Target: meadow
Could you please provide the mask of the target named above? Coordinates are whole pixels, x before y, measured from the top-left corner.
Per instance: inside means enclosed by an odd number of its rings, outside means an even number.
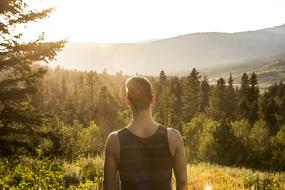
[[[16,162],[5,160],[5,159],[0,162],[0,189],[6,190],[31,189],[57,189],[80,190],[101,190],[103,181],[103,158],[98,156],[94,158],[82,158],[73,163],[61,162],[63,161],[40,160],[28,158],[23,158]],[[285,189],[285,173],[277,172],[265,172],[244,168],[228,167],[205,163],[198,163],[196,164],[188,164],[187,167],[188,174],[189,190],[281,190]],[[173,178],[173,189],[175,189],[175,178]]]
[[[285,173],[269,172],[264,172],[256,170],[248,169],[244,168],[228,167],[208,164],[206,163],[201,163],[197,164],[188,164],[189,184],[189,189],[198,190],[203,190],[201,189],[210,190],[265,190],[269,189],[274,190],[281,190],[285,189]]]

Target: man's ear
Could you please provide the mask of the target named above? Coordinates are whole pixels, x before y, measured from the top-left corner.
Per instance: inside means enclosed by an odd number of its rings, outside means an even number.
[[[151,104],[153,107],[156,103],[156,96],[154,95],[152,97]]]
[[[125,102],[128,107],[129,105],[130,107],[131,103],[128,97],[126,95],[125,97]]]

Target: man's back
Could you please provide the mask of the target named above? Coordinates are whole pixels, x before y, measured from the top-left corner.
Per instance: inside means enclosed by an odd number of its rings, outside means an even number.
[[[187,183],[186,164],[183,142],[180,134],[177,130],[159,125],[159,127],[150,137],[142,138],[132,132],[126,128],[122,128],[121,130],[111,133],[106,144],[105,157],[104,184],[104,189],[108,190],[115,189],[115,185],[114,180],[117,174],[109,171],[119,171],[121,180],[121,190],[129,189],[136,190],[136,189],[157,190],[162,189],[164,190],[171,189],[172,167],[174,170],[177,189],[187,189],[186,184]],[[164,188],[160,188],[154,185],[159,185]],[[107,179],[113,179],[113,180],[107,181]],[[135,187],[132,185],[138,185]]]
[[[167,133],[167,129],[159,124],[156,132],[152,135],[146,138],[139,137],[126,128],[124,128],[118,131],[118,134],[120,146],[120,156],[118,164],[118,170],[120,175],[121,181],[121,189],[124,190],[142,189],[155,190],[171,190],[171,183],[173,163],[173,158],[169,148]]]

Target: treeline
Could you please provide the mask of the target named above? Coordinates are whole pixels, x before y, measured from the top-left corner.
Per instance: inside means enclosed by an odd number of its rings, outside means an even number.
[[[204,161],[228,165],[244,165],[250,167],[284,169],[285,127],[285,86],[282,82],[273,85],[260,94],[257,77],[254,72],[250,74],[244,73],[241,77],[241,84],[235,85],[231,73],[228,79],[219,78],[216,84],[209,85],[206,75],[202,77],[197,70],[193,69],[189,75],[184,77],[167,76],[163,70],[158,77],[149,77],[153,85],[155,94],[157,98],[157,103],[152,110],[156,121],[168,127],[177,128],[184,136],[187,149],[187,154],[189,161]],[[101,73],[68,71],[58,68],[50,71],[44,79],[38,92],[34,97],[33,105],[42,111],[54,116],[69,126],[80,125],[87,129],[92,121],[96,124],[101,141],[100,145],[103,146],[105,138],[109,133],[126,125],[131,120],[131,114],[124,102],[124,83],[128,76],[122,74],[110,75],[105,71]],[[70,146],[74,148],[84,141],[79,141]],[[63,151],[69,149],[65,147]]]
[[[285,85],[281,82],[268,87],[264,92],[260,93],[256,73],[243,74],[239,85],[235,84],[230,73],[228,79],[219,78],[216,84],[209,84],[206,76],[203,76],[194,68],[189,75],[184,77],[167,76],[163,70],[158,77],[148,77],[152,83],[157,100],[157,104],[153,107],[153,115],[156,121],[166,126],[178,129],[184,137],[188,160],[192,162],[204,161],[226,165],[233,165],[260,168],[285,169]],[[39,125],[31,125],[34,133],[17,133],[6,135],[1,134],[1,139],[14,138],[16,144],[6,144],[7,146],[1,148],[1,155],[11,155],[28,154],[40,157],[52,157],[61,158],[72,161],[82,156],[94,156],[102,153],[105,138],[110,132],[125,126],[131,119],[131,113],[124,101],[124,82],[129,77],[120,72],[110,76],[105,70],[101,73],[93,72],[83,72],[67,70],[59,68],[49,69],[43,79],[38,84],[36,93],[30,97],[29,106],[42,115]],[[21,130],[20,124],[12,123],[15,132]]]
[[[154,110],[154,114],[157,120],[167,126],[176,128],[181,131],[184,137],[187,149],[187,153],[189,161],[203,161],[227,165],[247,166],[256,168],[284,170],[285,166],[284,152],[285,148],[285,86],[282,82],[272,85],[262,93],[260,93],[257,76],[254,72],[249,75],[245,72],[241,77],[241,83],[235,86],[231,73],[227,80],[222,78],[218,79],[215,85],[210,85],[207,80],[206,76],[202,77],[194,68],[189,76],[180,78],[174,77],[167,77],[163,71],[160,74],[159,80],[156,84],[158,104]]]
[[[181,131],[184,137],[187,149],[187,153],[189,161],[203,161],[227,165],[247,166],[258,168],[284,169],[285,131],[285,85],[281,82],[270,87],[264,92],[260,93],[257,76],[254,72],[249,75],[245,72],[241,77],[241,83],[236,86],[230,73],[228,80],[222,78],[218,79],[215,85],[210,85],[207,80],[206,76],[202,77],[194,68],[189,76],[180,78],[174,77],[166,77],[165,73],[162,71],[156,85],[158,104],[153,111],[158,121],[169,127],[174,127]]]

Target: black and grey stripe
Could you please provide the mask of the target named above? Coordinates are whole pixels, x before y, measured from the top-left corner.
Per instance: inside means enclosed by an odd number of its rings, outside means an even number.
[[[135,135],[126,128],[121,129],[118,133],[119,137],[120,147],[120,157],[118,165],[121,181],[121,190],[138,190],[142,189],[147,190],[170,190],[171,188],[172,169],[173,165],[173,159],[169,148],[167,134],[167,129],[160,125],[157,131],[151,136],[147,138],[141,138]]]

